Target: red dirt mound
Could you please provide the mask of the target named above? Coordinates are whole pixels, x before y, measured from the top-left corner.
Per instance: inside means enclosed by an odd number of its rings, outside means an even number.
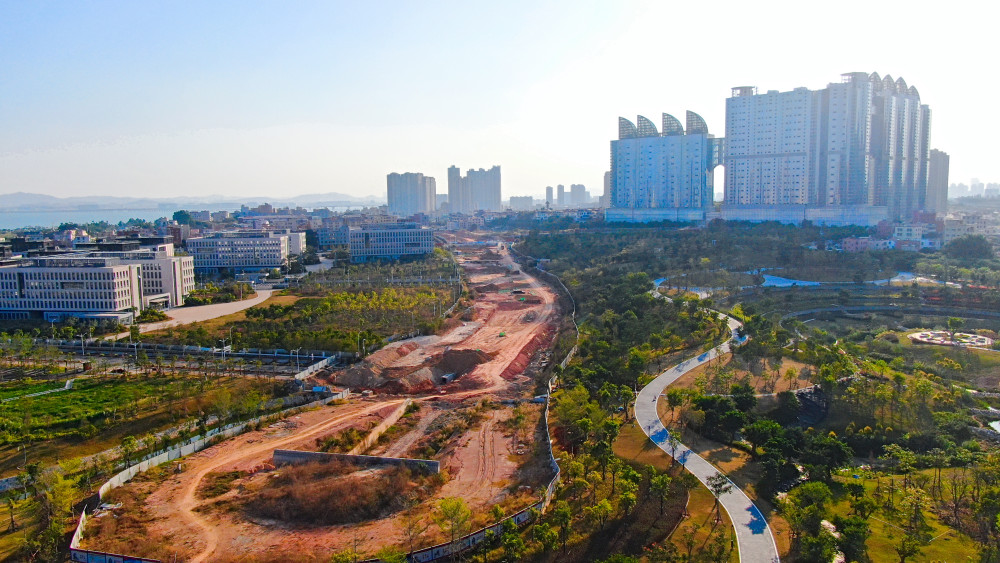
[[[530,363],[532,358],[535,353],[543,344],[546,339],[542,334],[537,334],[521,349],[515,358],[500,375],[500,377],[510,380],[518,375],[522,374]]]
[[[501,311],[507,311],[518,310],[527,308],[531,306],[527,301],[528,297],[523,301],[507,301],[501,302],[497,304],[497,309]]]

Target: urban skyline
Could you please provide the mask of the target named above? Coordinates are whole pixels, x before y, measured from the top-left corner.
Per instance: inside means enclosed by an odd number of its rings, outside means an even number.
[[[597,187],[607,166],[605,141],[614,134],[606,115],[648,114],[650,109],[692,107],[720,130],[724,107],[719,103],[733,84],[756,83],[783,91],[823,82],[846,69],[884,68],[919,81],[922,97],[939,109],[934,128],[936,144],[950,153],[952,178],[1000,178],[987,144],[965,129],[991,130],[997,117],[982,112],[996,77],[980,71],[975,59],[945,56],[935,45],[917,44],[900,51],[890,36],[871,36],[864,45],[832,41],[863,9],[866,19],[905,29],[921,29],[930,24],[923,14],[851,2],[830,13],[826,32],[734,3],[720,6],[727,16],[714,24],[721,37],[755,32],[736,65],[724,44],[708,43],[705,56],[719,62],[708,73],[698,61],[674,61],[671,74],[641,72],[651,61],[634,53],[648,52],[659,40],[640,31],[651,21],[700,21],[709,14],[705,8],[663,6],[652,3],[595,6],[593,10],[575,10],[567,3],[513,6],[395,6],[390,10],[341,3],[306,5],[296,12],[262,6],[155,4],[124,6],[99,2],[85,5],[4,5],[0,22],[11,55],[0,93],[8,102],[0,111],[0,193],[23,191],[56,195],[113,194],[127,192],[269,195],[348,191],[362,195],[379,195],[387,171],[410,169],[441,178],[450,162],[503,162],[508,195],[529,195],[566,180]],[[972,49],[987,48],[986,24],[946,13],[935,19],[936,30]],[[699,26],[679,26],[680,40],[704,33]],[[625,82],[601,82],[595,76],[633,76]],[[435,72],[442,67],[466,69],[453,75]],[[485,22],[472,31],[458,24],[469,21]],[[388,86],[402,81],[412,85],[404,91]]]

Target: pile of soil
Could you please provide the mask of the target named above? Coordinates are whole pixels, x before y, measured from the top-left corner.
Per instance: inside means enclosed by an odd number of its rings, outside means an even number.
[[[427,357],[426,361],[421,365],[413,366],[387,366],[385,360],[375,363],[367,360],[344,371],[337,379],[338,384],[354,388],[366,388],[395,393],[416,393],[430,391],[442,383],[442,377],[447,374],[454,374],[454,380],[470,372],[477,366],[490,360],[493,356],[485,352],[469,349],[450,349]]]
[[[504,379],[511,380],[523,373],[530,363],[535,353],[540,349],[547,346],[551,339],[551,332],[547,331],[546,333],[540,333],[535,335],[519,352],[515,358],[500,375]]]

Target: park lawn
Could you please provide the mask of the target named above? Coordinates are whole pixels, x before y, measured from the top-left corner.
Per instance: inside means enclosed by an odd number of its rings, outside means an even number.
[[[53,389],[64,387],[65,381],[40,381],[28,379],[4,382],[0,383],[0,400],[2,400]]]
[[[920,561],[969,561],[978,560],[979,551],[974,540],[941,522],[932,510],[927,510],[925,514],[931,540],[913,560]],[[899,559],[894,547],[900,537],[901,530],[886,519],[884,513],[880,511],[868,518],[871,534],[866,544],[871,563],[896,563]],[[843,473],[834,477],[835,484],[831,489],[834,494],[834,500],[830,508],[833,515],[846,516],[851,512],[849,498],[843,487],[836,487],[836,483],[861,482],[869,493],[875,488],[876,481],[863,475],[861,479],[854,479],[852,475]],[[896,477],[897,482],[902,485],[902,477]]]
[[[733,361],[731,353],[727,353],[719,358],[690,370],[669,386],[673,388],[695,389],[698,377],[704,377],[710,382],[717,365],[732,369],[732,376],[730,384],[738,383],[745,378],[757,394],[766,393],[777,393],[788,390],[808,387],[813,385],[809,378],[800,376],[791,382],[785,380],[784,373],[791,367],[801,374],[803,369],[807,368],[811,371],[815,371],[815,367],[810,365],[787,357],[783,358],[778,371],[781,375],[776,381],[773,390],[765,388],[766,380],[765,373],[760,376],[756,376]]]
[[[918,330],[909,331],[896,333],[908,363],[919,361],[927,365],[934,365],[940,356],[951,358],[967,365],[957,377],[984,388],[996,388],[1000,382],[1000,351],[964,348],[917,343],[912,342],[907,335]]]
[[[693,532],[694,551],[698,551],[706,545],[714,533],[724,530],[733,531],[732,523],[727,513],[723,509],[720,524],[715,524],[714,497],[706,487],[700,484],[689,492],[687,502],[685,506],[688,516],[681,519],[668,539],[682,552],[686,552],[685,541],[687,532]],[[672,457],[652,443],[634,420],[622,426],[618,437],[613,444],[613,451],[618,456],[639,465],[651,465],[661,472],[668,471],[676,475],[682,467],[672,461]],[[783,548],[779,540],[779,550],[782,555],[787,554],[787,548]],[[783,536],[787,541],[787,533]],[[739,559],[734,555],[734,560]]]

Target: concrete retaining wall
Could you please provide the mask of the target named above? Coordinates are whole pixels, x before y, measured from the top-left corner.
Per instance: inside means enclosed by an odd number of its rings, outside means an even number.
[[[400,419],[407,409],[412,403],[412,399],[407,399],[380,423],[358,444],[347,453],[356,456],[369,449],[386,430]]]
[[[365,467],[378,466],[402,466],[412,469],[436,474],[440,472],[440,462],[434,460],[402,458],[336,453],[301,451],[276,449],[273,453],[273,462],[275,466],[306,463],[316,461],[326,462],[333,461],[340,461]]]

